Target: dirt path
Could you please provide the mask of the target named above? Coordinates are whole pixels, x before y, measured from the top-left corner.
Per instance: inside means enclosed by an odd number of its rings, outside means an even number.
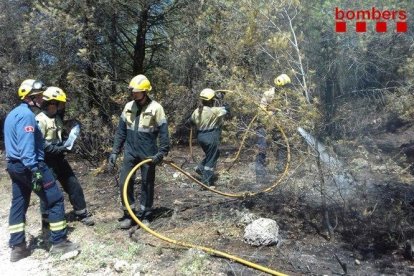
[[[260,195],[254,198],[238,199],[230,199],[202,190],[192,182],[181,176],[174,177],[174,171],[166,166],[157,169],[155,206],[158,216],[151,224],[151,228],[172,238],[211,247],[246,259],[290,275],[323,275],[344,274],[344,269],[338,262],[337,258],[346,266],[347,272],[352,275],[368,275],[404,273],[414,272],[414,268],[402,258],[398,250],[386,256],[366,255],[355,249],[355,245],[344,239],[339,228],[334,239],[328,240],[319,232],[320,218],[317,204],[314,206],[305,200],[311,195],[302,188],[302,182],[309,186],[309,177],[301,177],[299,173],[270,193]],[[70,206],[66,197],[65,206],[69,221],[70,239],[81,244],[82,252],[76,259],[61,261],[55,257],[49,257],[45,246],[38,241],[40,229],[40,216],[38,212],[38,199],[34,195],[28,213],[28,239],[33,239],[31,256],[14,264],[9,262],[8,233],[8,216],[10,197],[10,184],[5,170],[0,170],[0,183],[2,191],[0,197],[0,270],[2,275],[112,275],[116,274],[125,275],[265,275],[263,273],[225,259],[212,257],[200,252],[179,248],[161,241],[139,229],[135,231],[122,231],[117,228],[117,218],[121,215],[118,190],[112,173],[106,172],[94,177],[92,173],[93,168],[84,162],[72,162],[77,175],[81,180],[90,210],[95,214],[96,226],[87,227],[77,222],[71,221]],[[243,228],[240,224],[239,215],[244,212],[250,212],[260,216],[276,220],[280,227],[281,242],[277,246],[265,247],[251,247],[243,242]],[[247,159],[228,173],[224,173],[225,164],[221,163],[218,168],[222,173],[217,184],[218,188],[228,191],[237,191],[260,188],[254,182],[254,164]],[[185,156],[182,148],[173,152],[171,156]],[[191,162],[182,165],[186,170],[190,170],[195,164]],[[0,167],[5,168],[3,161]]]

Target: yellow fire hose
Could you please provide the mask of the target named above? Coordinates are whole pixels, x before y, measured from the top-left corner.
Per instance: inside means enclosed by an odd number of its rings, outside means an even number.
[[[127,192],[130,179],[141,166],[152,161],[151,159],[146,159],[135,166],[129,173],[125,181],[123,189],[123,199],[129,214],[140,227],[152,235],[172,244],[189,248],[195,248],[203,251],[209,254],[226,258],[238,262],[247,266],[272,275],[284,276],[288,275],[237,257],[221,251],[206,247],[172,239],[162,235],[154,231],[140,221],[132,210],[128,201]],[[206,189],[221,195],[234,198],[244,198],[248,196],[253,196],[265,192],[269,192],[277,186],[287,174],[289,168],[291,156],[290,153],[290,147],[287,136],[281,126],[276,123],[278,129],[282,135],[287,149],[287,158],[284,171],[280,177],[270,186],[258,192],[250,192],[248,191],[236,193],[226,193],[212,188],[204,184],[182,169],[170,160],[165,160],[162,162],[166,164],[179,171],[190,179]],[[236,155],[232,160],[232,166],[238,158],[249,130],[258,116],[257,114],[249,124]],[[191,141],[192,137],[192,129],[190,132],[190,150],[192,158],[194,159],[192,152],[192,145]],[[229,90],[218,90],[225,92],[234,92]],[[258,106],[263,110],[263,109],[259,104]]]
[[[143,165],[153,161],[150,159],[146,159],[135,166],[129,173],[125,181],[123,189],[123,198],[124,202],[129,214],[140,227],[149,233],[158,238],[165,241],[176,245],[181,246],[188,248],[195,248],[203,251],[211,255],[214,255],[226,258],[232,260],[250,267],[272,275],[283,276],[287,276],[287,274],[281,273],[277,271],[271,269],[251,262],[218,250],[185,242],[172,239],[162,235],[154,231],[148,227],[137,218],[135,214],[132,210],[127,197],[127,193],[129,181],[136,171],[139,168]],[[166,162],[166,163],[177,169],[178,168],[181,172],[181,169],[171,162]],[[200,182],[204,187],[207,187]]]

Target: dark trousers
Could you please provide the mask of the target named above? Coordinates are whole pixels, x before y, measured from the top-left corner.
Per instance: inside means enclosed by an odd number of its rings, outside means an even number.
[[[127,194],[128,201],[134,211],[138,211],[139,209],[142,211],[150,211],[153,205],[154,195],[155,169],[155,166],[151,164],[145,164],[140,168],[141,174],[141,187],[140,208],[137,206],[134,194],[134,176],[130,179],[128,187]],[[126,179],[129,173],[135,165],[142,161],[142,159],[134,157],[125,152],[122,167],[120,173],[120,183],[121,201],[123,206],[125,206],[122,195]]]
[[[262,126],[256,130],[257,140],[258,153],[256,156],[255,165],[256,179],[256,183],[262,184],[266,184],[269,180],[267,175],[266,162],[267,152],[269,148],[266,138],[267,133],[266,128]],[[287,158],[287,150],[285,145],[277,145],[275,155],[277,162],[276,168],[279,173],[283,170],[283,165]],[[274,142],[282,140],[281,133],[277,130],[273,130],[271,134],[271,138]]]
[[[221,132],[218,128],[214,130],[205,132],[198,132],[197,138],[198,142],[202,149],[205,154],[205,156],[198,166],[198,168],[202,173],[202,182],[207,185],[212,185],[213,181],[214,171],[216,167],[218,159],[220,155],[219,147]]]
[[[68,194],[69,200],[75,212],[75,214],[80,215],[86,212],[86,203],[84,193],[82,188],[70,165],[63,155],[58,157],[47,157],[45,162],[49,167],[58,181],[59,181],[64,191]],[[43,207],[41,207],[42,211],[42,214],[44,214]]]
[[[25,241],[25,234],[24,227],[26,220],[26,214],[30,201],[32,188],[31,183],[32,175],[31,171],[24,166],[21,162],[9,162],[7,164],[7,170],[12,181],[12,201],[9,216],[9,220],[10,238],[9,242],[10,248]],[[63,195],[58,187],[52,174],[48,167],[43,162],[39,162],[39,169],[43,175],[42,190],[36,193],[45,205],[45,207],[49,214],[50,236],[50,241],[52,244],[56,244],[67,238],[66,220],[65,222],[64,200]]]

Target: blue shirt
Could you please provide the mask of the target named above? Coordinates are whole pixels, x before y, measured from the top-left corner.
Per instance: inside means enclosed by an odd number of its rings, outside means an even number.
[[[4,135],[6,154],[6,159],[9,161],[20,161],[24,165],[31,170],[38,168],[38,162],[44,160],[44,142],[42,134],[36,122],[34,113],[32,112],[27,103],[22,103],[12,110],[6,117],[4,125]]]

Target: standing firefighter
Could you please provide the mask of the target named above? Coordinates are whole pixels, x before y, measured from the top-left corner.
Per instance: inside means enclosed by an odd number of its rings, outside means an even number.
[[[255,165],[256,177],[256,182],[259,184],[266,184],[268,181],[266,167],[266,155],[268,147],[266,139],[267,133],[264,121],[259,126],[257,130],[257,139],[258,153],[256,157]],[[292,82],[289,76],[285,74],[282,74],[274,79],[275,86],[268,90],[264,92],[261,101],[260,105],[261,109],[259,112],[266,112],[265,120],[271,118],[277,110],[272,104],[275,97],[275,93],[280,88]],[[280,146],[277,150],[277,169],[280,171],[282,168],[283,160],[286,160],[286,149],[284,146]],[[276,140],[280,140],[281,135],[278,130],[274,129],[272,135]]]
[[[112,151],[108,161],[110,167],[114,168],[117,157],[125,142],[124,151],[124,157],[120,175],[120,181],[121,201],[124,207],[124,215],[119,220],[121,229],[127,229],[135,224],[125,208],[122,198],[122,192],[128,174],[136,164],[146,159],[152,159],[152,163],[144,164],[141,168],[141,191],[140,206],[135,202],[133,180],[132,178],[128,187],[127,196],[132,209],[139,219],[144,220],[151,220],[154,195],[155,166],[160,163],[169,152],[170,146],[167,120],[162,106],[157,102],[151,99],[148,94],[152,89],[150,82],[144,75],[137,75],[130,81],[129,86],[133,100],[126,104],[121,115],[116,133]],[[159,138],[159,146],[157,146],[157,138]]]
[[[45,140],[45,161],[54,174],[57,179],[61,184],[64,190],[69,195],[69,200],[74,210],[75,218],[88,226],[95,225],[90,213],[87,210],[83,190],[69,163],[68,162],[65,157],[65,153],[69,151],[64,145],[62,137],[63,123],[62,119],[58,113],[58,107],[60,104],[62,111],[63,107],[62,104],[66,104],[66,95],[63,90],[57,87],[49,87],[43,94],[42,112],[36,116],[36,120]],[[47,221],[47,215],[46,210],[42,207],[42,214],[43,226]]]
[[[67,230],[65,218],[64,203],[64,199],[62,194],[56,183],[52,173],[44,162],[44,144],[42,134],[36,123],[35,116],[31,109],[33,107],[39,107],[42,101],[42,93],[45,88],[42,82],[29,79],[23,82],[19,88],[18,95],[22,102],[8,114],[5,121],[4,130],[7,165],[7,170],[12,181],[12,201],[10,210],[9,221],[10,238],[9,244],[12,249],[11,254],[11,261],[15,262],[30,255],[30,250],[26,247],[25,236],[25,230],[26,214],[30,201],[31,191],[35,192],[45,204],[45,207],[49,214],[50,238],[51,246],[50,253],[55,254],[59,254],[77,250],[78,245],[67,240]]]
[[[201,103],[199,107],[192,113],[191,120],[197,129],[197,140],[205,154],[205,157],[197,167],[196,172],[202,176],[202,181],[205,185],[212,186],[214,185],[214,172],[220,153],[218,147],[220,143],[221,131],[221,127],[223,123],[223,118],[225,115],[230,113],[228,104],[226,104],[222,107],[213,107],[216,96],[216,92],[209,88],[201,90],[200,97]]]

